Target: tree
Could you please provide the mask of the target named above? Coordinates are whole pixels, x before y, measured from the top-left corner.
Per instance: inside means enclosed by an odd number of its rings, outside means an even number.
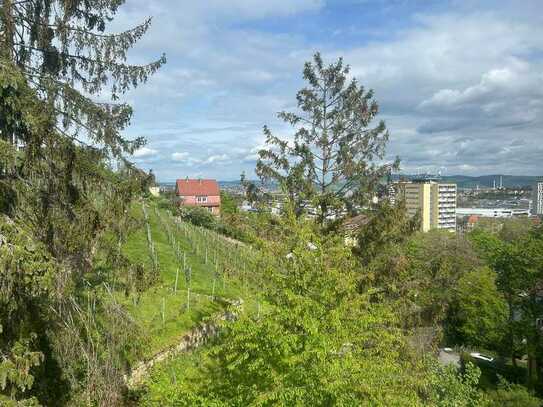
[[[241,314],[237,321],[225,325],[221,334],[205,352],[203,361],[190,370],[177,384],[161,391],[163,398],[151,402],[181,405],[306,405],[319,406],[342,405],[437,405],[478,405],[480,395],[476,389],[477,371],[471,370],[461,377],[451,370],[440,369],[432,360],[421,360],[414,355],[398,325],[398,315],[387,301],[375,301],[369,291],[358,292],[359,272],[356,261],[340,237],[329,235],[325,238],[314,233],[312,223],[298,223],[289,209],[281,224],[282,238],[267,244],[259,270],[265,283],[263,308],[259,315]]]
[[[496,287],[496,277],[495,272],[487,268],[469,271],[459,279],[446,323],[448,338],[456,344],[461,344],[484,349],[495,350],[502,353],[507,324],[508,312],[507,303]]]
[[[55,266],[54,272],[36,282],[37,286],[22,285],[12,293],[11,304],[32,315],[32,323],[14,312],[0,314],[3,333],[0,342],[0,354],[7,354],[18,343],[17,354],[40,354],[41,364],[30,369],[34,377],[31,390],[26,386],[25,395],[17,393],[14,397],[34,395],[44,404],[62,404],[67,399],[110,405],[119,402],[127,335],[134,330],[122,310],[115,306],[115,302],[100,298],[90,278],[101,245],[109,244],[110,262],[122,265],[119,247],[124,238],[128,205],[145,188],[148,177],[132,165],[125,156],[143,144],[144,139],[127,140],[120,133],[128,125],[132,112],[129,105],[117,102],[122,93],[144,81],[166,61],[163,57],[146,66],[133,66],[126,63],[127,52],[150,26],[150,20],[126,32],[113,35],[106,30],[123,0],[90,1],[74,0],[3,0],[0,6],[0,213],[29,236],[28,248],[39,247]],[[33,267],[18,267],[25,263],[23,258],[15,269],[24,281],[38,270]],[[9,285],[9,275],[0,272],[0,287]],[[10,253],[0,253],[0,262],[9,261]],[[117,236],[112,239],[104,239],[107,230]],[[97,302],[94,310],[87,306],[91,298]],[[93,314],[101,311],[105,312],[99,320]],[[110,269],[122,273],[125,266]],[[23,255],[32,258],[31,251]]]
[[[221,216],[224,215],[231,215],[235,214],[239,212],[238,207],[236,200],[232,195],[225,191],[221,191],[220,193],[221,199]]]
[[[373,98],[373,91],[367,91],[354,79],[349,80],[349,66],[345,66],[342,59],[328,66],[324,65],[321,55],[317,52],[312,61],[305,64],[303,77],[309,84],[297,93],[299,113],[279,112],[278,117],[296,129],[292,140],[276,137],[265,125],[266,148],[259,151],[256,173],[264,181],[276,180],[295,205],[295,210],[298,215],[302,212],[305,201],[311,201],[318,209],[318,222],[323,226],[328,215],[337,213],[345,206],[352,212],[357,205],[364,204],[380,179],[398,167],[398,160],[391,164],[379,164],[384,157],[386,144],[389,136],[383,120],[373,127],[369,126],[378,113],[378,104]]]
[[[541,366],[543,362],[543,350],[541,344],[541,333],[536,323],[543,313],[543,306],[540,300],[540,290],[543,280],[543,241],[540,230],[536,228],[527,234],[523,232],[517,240],[505,241],[496,236],[480,231],[475,231],[470,236],[489,264],[497,274],[497,285],[507,301],[508,314],[507,329],[507,353],[512,357],[512,364],[516,366],[516,358],[523,354],[528,354],[528,362],[529,380],[531,385],[539,385],[542,377]],[[508,239],[509,234],[505,234],[502,238]]]
[[[147,31],[151,23],[151,18],[133,28],[121,33],[106,33],[107,26],[124,0],[109,0],[100,2],[51,0],[16,1],[4,0],[0,10],[2,64],[13,64],[23,73],[27,81],[37,92],[37,96],[44,101],[55,115],[52,127],[69,139],[84,142],[83,134],[96,143],[101,144],[102,149],[117,156],[123,152],[141,146],[143,139],[129,141],[122,138],[119,131],[128,124],[132,112],[130,106],[124,104],[96,102],[86,95],[102,94],[105,87],[109,87],[112,100],[116,101],[122,93],[144,81],[166,61],[164,56],[148,65],[140,66],[126,64],[127,52]],[[14,144],[20,141],[28,143],[25,136],[4,123],[2,130],[2,138]]]
[[[2,356],[0,360],[0,404],[4,405],[2,394],[12,401],[25,399],[25,393],[33,386],[35,379],[33,368],[43,362],[44,354],[37,349],[38,338],[36,333],[42,322],[41,316],[33,313],[41,309],[41,305],[50,303],[50,297],[54,291],[52,285],[47,283],[57,271],[57,267],[43,246],[34,242],[28,230],[17,225],[3,215],[0,219],[0,268],[2,272],[0,276],[0,352]],[[34,295],[27,295],[30,291]]]
[[[453,301],[454,294],[460,280],[467,272],[478,270],[483,263],[473,248],[470,242],[456,235],[446,231],[435,230],[425,233],[417,233],[407,244],[406,254],[408,259],[408,280],[411,286],[411,292],[416,298],[416,302],[420,309],[419,315],[420,323],[430,326],[443,323],[449,308]]]
[[[361,228],[357,236],[358,244],[355,250],[364,263],[368,264],[372,261],[381,253],[387,253],[387,250],[391,245],[405,242],[410,236],[420,229],[420,220],[418,216],[413,217],[409,217],[406,211],[405,201],[400,200],[397,204],[393,205],[386,201],[380,202],[369,215],[369,222]]]
[[[216,225],[216,219],[214,215],[205,208],[201,207],[181,207],[179,208],[182,218],[195,225],[204,227],[209,229],[213,229]]]
[[[496,390],[489,391],[487,394],[489,407],[492,406],[515,407],[540,407],[542,402],[543,401],[532,394],[522,385],[509,383],[502,379]]]

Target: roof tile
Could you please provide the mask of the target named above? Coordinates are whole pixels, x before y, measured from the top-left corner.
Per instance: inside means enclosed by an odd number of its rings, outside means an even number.
[[[219,186],[216,180],[210,179],[178,179],[176,182],[176,192],[178,196],[196,196],[201,195],[212,196],[216,196],[220,195],[220,191]]]

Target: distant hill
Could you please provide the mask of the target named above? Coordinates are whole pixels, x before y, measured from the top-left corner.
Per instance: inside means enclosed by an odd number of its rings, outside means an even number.
[[[473,188],[479,185],[479,187],[494,187],[494,180],[499,187],[500,180],[500,176],[503,177],[503,187],[509,187],[507,188],[532,186],[538,177],[534,176],[524,176],[502,175],[487,175],[474,177],[458,175],[451,176],[443,176],[442,179],[448,182],[457,183],[458,187],[463,188]]]
[[[495,175],[473,176],[457,175],[441,176],[441,181],[445,182],[456,183],[459,188],[474,188],[478,186],[482,188],[486,187],[490,188],[494,186],[494,181],[496,182],[496,186],[499,186],[500,180],[500,176],[503,177],[503,187],[511,188],[532,186],[537,178],[541,178],[536,176],[526,176],[504,175],[497,174]],[[397,179],[401,177],[409,179],[418,177],[415,175],[408,175],[402,174],[400,175],[396,175],[392,178]]]
[[[496,174],[498,175],[469,176],[461,175],[442,176],[440,180],[447,182],[456,183],[459,188],[474,188],[478,185],[483,188],[486,187],[493,187],[494,181],[496,181],[496,186],[499,186],[500,176],[503,176],[503,186],[508,188],[532,186],[537,178],[542,178],[537,176],[527,176],[505,175]],[[241,181],[219,181],[219,185],[222,187],[233,187],[239,185]],[[159,182],[159,185],[174,187],[176,182]],[[416,175],[408,175],[402,174],[401,176],[409,179],[417,177]],[[400,175],[396,175],[392,178],[399,179]],[[260,181],[253,181],[258,183]]]

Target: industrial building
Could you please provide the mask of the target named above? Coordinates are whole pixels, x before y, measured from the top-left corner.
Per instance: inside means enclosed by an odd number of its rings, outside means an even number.
[[[456,212],[459,217],[465,216],[463,217],[475,216],[487,218],[504,218],[521,217],[525,217],[529,216],[529,210],[527,209],[496,208],[457,208]]]

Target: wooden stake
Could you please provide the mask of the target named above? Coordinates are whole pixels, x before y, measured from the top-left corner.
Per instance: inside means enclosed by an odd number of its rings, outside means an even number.
[[[176,294],[177,292],[178,282],[179,268],[177,268],[176,271],[175,284],[174,293]]]
[[[165,299],[163,296],[162,301],[162,321],[164,327],[165,321]]]
[[[212,287],[212,300],[214,303],[215,299],[215,288],[216,280],[214,276]]]

